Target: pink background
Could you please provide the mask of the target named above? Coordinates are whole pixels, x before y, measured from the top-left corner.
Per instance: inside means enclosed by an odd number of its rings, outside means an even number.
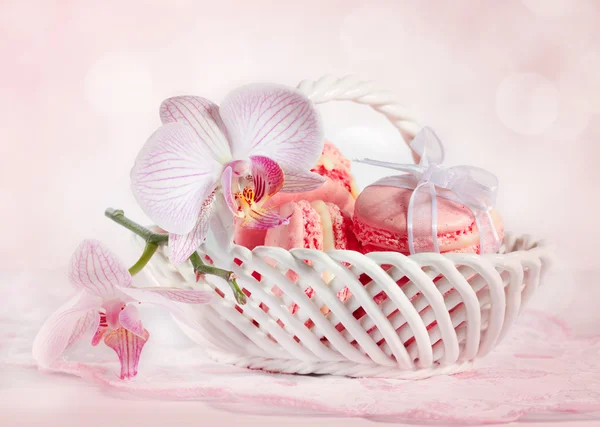
[[[0,189],[2,233],[0,270],[36,269],[61,270],[79,241],[87,237],[101,238],[128,262],[133,260],[127,233],[103,217],[105,207],[123,208],[133,218],[147,222],[130,193],[128,173],[138,149],[159,125],[158,106],[165,97],[182,94],[200,95],[219,102],[230,89],[247,82],[268,81],[296,85],[301,79],[352,73],[395,92],[421,122],[436,129],[447,146],[447,164],[475,164],[495,172],[500,179],[499,207],[509,230],[547,237],[559,244],[560,262],[556,271],[568,286],[553,286],[543,297],[575,325],[593,330],[599,322],[589,316],[593,301],[574,300],[572,292],[592,285],[574,279],[571,272],[595,272],[598,204],[600,114],[600,5],[597,1],[539,0],[417,2],[403,1],[305,0],[301,2],[157,0],[147,1],[27,1],[3,0],[0,4],[0,112],[1,146]],[[328,136],[350,156],[369,156],[406,161],[411,157],[390,125],[363,107],[336,104],[322,107]],[[358,182],[363,188],[382,173],[367,166],[355,165]]]

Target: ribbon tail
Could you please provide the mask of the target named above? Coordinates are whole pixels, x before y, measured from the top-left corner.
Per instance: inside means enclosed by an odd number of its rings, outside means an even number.
[[[479,252],[480,254],[491,253],[495,253],[498,251],[500,244],[500,239],[497,231],[490,214],[489,210],[484,211],[480,210],[474,210],[476,224],[479,232],[480,240],[480,247]]]
[[[431,196],[431,218],[432,240],[435,253],[440,253],[438,241],[438,236],[437,217],[438,207],[437,196],[434,183],[429,183],[430,192]]]

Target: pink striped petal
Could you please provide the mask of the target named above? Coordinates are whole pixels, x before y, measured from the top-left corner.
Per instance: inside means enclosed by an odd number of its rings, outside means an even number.
[[[171,233],[188,234],[195,226],[205,200],[215,187],[222,170],[222,165],[212,158],[211,150],[197,135],[191,127],[178,123],[171,123],[162,126],[151,136],[138,155],[131,173],[132,189],[136,199],[146,214],[160,227]]]
[[[134,334],[140,337],[144,336],[144,330],[140,314],[135,305],[127,304],[124,309],[120,311],[119,316],[119,322],[121,326]]]
[[[269,158],[264,156],[250,156],[252,173],[254,188],[254,202],[259,203],[263,198],[267,199],[271,197],[279,191],[284,184],[284,173],[280,166],[276,162]]]
[[[205,291],[173,288],[164,288],[160,287],[158,288],[144,288],[145,291],[149,292],[153,292],[166,298],[172,301],[189,304],[206,304],[211,302],[213,298],[213,294]]]
[[[110,298],[115,296],[115,286],[130,286],[131,282],[131,276],[126,267],[122,265],[118,259],[113,255],[107,247],[97,240],[85,240],[79,246],[71,259],[69,271],[69,276],[71,283],[80,289],[102,298]]]
[[[280,191],[288,193],[305,192],[314,190],[320,187],[326,180],[324,177],[316,173],[293,170],[285,170],[285,181],[283,186]]]
[[[288,224],[291,216],[285,217],[279,215],[272,210],[260,209],[252,209],[246,215],[245,220],[242,224],[242,227],[257,230],[263,230],[277,227],[279,226]]]
[[[118,328],[109,333],[104,340],[105,344],[116,352],[120,362],[121,368],[120,379],[128,379],[137,375],[139,359],[143,348],[149,337],[148,331],[144,329],[141,335],[135,334],[124,328]]]
[[[226,163],[232,159],[231,152],[227,138],[227,131],[223,123],[219,114],[219,107],[215,104],[208,100],[200,97],[192,96],[180,96],[166,99],[160,106],[160,117],[163,124],[176,122],[190,126],[198,137],[209,148],[215,159],[221,163]]]
[[[314,167],[322,152],[324,143],[322,127],[316,109],[310,100],[296,90],[282,86],[257,84],[242,87],[229,94],[221,104],[220,113],[229,135],[233,156],[238,159],[245,159],[252,155],[260,155],[268,157],[277,162],[284,170],[288,168],[293,169],[309,170]]]
[[[139,288],[133,288],[120,288],[121,291],[135,300],[144,303],[155,305],[165,309],[178,320],[186,324],[192,328],[197,328],[198,326],[197,322],[187,314],[185,310],[178,304],[170,300],[164,296],[154,291],[154,288],[147,289]]]
[[[212,213],[214,204],[215,192],[212,192],[206,200],[201,210],[196,224],[190,233],[185,235],[169,234],[170,261],[176,265],[187,260],[197,249],[204,241],[207,235],[210,222],[210,217]]]
[[[49,317],[38,333],[33,343],[32,352],[33,357],[40,366],[49,366],[55,360],[72,344],[80,338],[87,331],[93,327],[96,328],[99,321],[99,314],[98,309],[101,303],[99,299],[90,295],[84,291],[80,291],[79,293],[68,301]]]

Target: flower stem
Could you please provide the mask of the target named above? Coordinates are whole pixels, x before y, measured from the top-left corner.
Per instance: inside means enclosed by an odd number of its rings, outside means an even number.
[[[108,208],[105,211],[105,216],[133,232],[144,239],[148,243],[153,243],[157,244],[166,243],[168,240],[168,234],[164,233],[156,233],[136,223],[125,216],[123,210]]]
[[[132,276],[138,273],[145,267],[152,257],[158,248],[158,244],[151,242],[147,242],[145,246],[144,250],[141,256],[137,262],[133,266],[129,268],[129,272]]]
[[[238,284],[234,272],[207,265],[203,262],[198,253],[194,252],[189,259],[193,266],[196,275],[208,274],[217,276],[227,281],[232,290],[232,291],[237,302],[242,305],[246,304],[246,295],[243,293]]]
[[[146,241],[146,245],[142,254],[138,261],[129,269],[130,275],[135,275],[145,267],[157,250],[160,244],[167,244],[169,235],[165,233],[156,233],[138,224],[125,216],[123,210],[117,209],[107,208],[104,215],[141,237]],[[193,266],[196,275],[208,274],[220,277],[227,281],[231,288],[237,302],[242,305],[246,303],[246,296],[242,291],[237,282],[235,274],[231,271],[226,270],[205,264],[196,251],[189,258]]]

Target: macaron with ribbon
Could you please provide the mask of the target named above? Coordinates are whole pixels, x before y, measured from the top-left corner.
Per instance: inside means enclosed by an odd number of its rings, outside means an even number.
[[[358,161],[405,172],[401,175],[386,177],[367,187],[360,195],[356,203],[353,221],[355,235],[363,246],[363,252],[389,250],[408,254],[428,252],[496,253],[501,244],[504,231],[503,217],[494,209],[498,182],[494,175],[483,169],[469,166],[443,167],[444,149],[437,135],[429,128],[424,128],[413,140],[409,146],[421,157],[418,165],[398,164],[368,159]]]
[[[383,251],[393,251],[410,254],[407,216],[412,190],[395,186],[393,180],[387,180],[367,187],[358,198],[353,219],[353,229],[356,236],[363,246],[362,252]],[[454,252],[469,253],[480,253],[480,234],[473,213],[465,205],[437,196],[437,243],[440,253]],[[429,215],[417,215],[413,225],[414,252],[434,252],[432,235]],[[504,228],[502,217],[495,209],[489,213],[500,241],[503,236]],[[422,200],[421,203],[431,204]]]

